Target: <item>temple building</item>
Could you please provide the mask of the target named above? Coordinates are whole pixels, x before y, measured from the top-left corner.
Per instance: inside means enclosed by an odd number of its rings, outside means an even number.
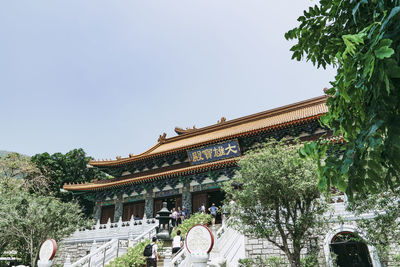
[[[313,140],[330,133],[318,123],[318,119],[328,111],[325,104],[326,96],[322,96],[304,101],[232,120],[227,120],[223,117],[216,124],[201,128],[175,128],[176,136],[167,138],[165,133],[158,138],[157,144],[141,154],[135,155],[131,154],[127,157],[118,157],[114,160],[92,160],[89,164],[97,167],[114,178],[103,180],[96,180],[89,183],[64,185],[64,190],[92,194],[96,200],[94,211],[94,218],[104,225],[107,221],[118,222],[122,216],[122,221],[129,221],[131,217],[148,218],[154,217],[156,212],[161,209],[162,202],[167,202],[169,209],[181,207],[185,207],[189,213],[197,212],[203,203],[207,208],[213,203],[220,206],[225,194],[220,189],[223,182],[233,178],[237,161],[250,149],[255,147],[269,138],[281,139],[298,137],[302,140]]]
[[[165,133],[161,135],[155,145],[141,154],[124,157],[117,156],[115,160],[92,160],[89,165],[97,167],[110,175],[109,179],[94,181],[82,184],[65,184],[64,189],[80,194],[90,194],[95,201],[94,217],[97,221],[96,225],[88,229],[80,229],[63,241],[64,253],[59,257],[63,259],[68,255],[74,255],[75,267],[94,259],[98,259],[96,255],[104,255],[102,262],[118,255],[119,247],[130,240],[133,242],[155,234],[158,223],[154,218],[156,214],[161,208],[163,202],[167,202],[168,209],[183,207],[190,213],[197,212],[203,203],[208,208],[213,203],[220,207],[225,196],[221,188],[223,183],[233,178],[239,159],[248,151],[257,147],[268,138],[283,139],[299,138],[303,141],[315,140],[322,136],[332,138],[332,132],[320,125],[319,118],[327,112],[326,96],[322,96],[289,105],[232,120],[220,119],[216,124],[201,128],[175,128],[176,136],[167,138]],[[364,241],[347,242],[353,235],[366,239],[366,235],[357,228],[357,220],[372,218],[373,214],[368,213],[356,215],[346,210],[347,198],[345,194],[335,194],[330,200],[333,213],[328,231],[312,238],[307,246],[301,252],[303,256],[317,249],[320,266],[332,266],[335,256],[339,266],[351,266],[346,264],[350,262],[358,262],[359,266],[368,266],[375,267],[382,266],[376,249]],[[228,266],[237,266],[238,258],[285,257],[284,253],[267,240],[241,234],[222,223],[216,235],[216,250],[211,253],[210,260],[224,259]],[[185,261],[184,253],[178,253],[171,261],[176,266],[189,266]],[[389,252],[392,260],[398,252],[397,247]],[[111,256],[106,256],[107,247],[115,247],[107,251]]]

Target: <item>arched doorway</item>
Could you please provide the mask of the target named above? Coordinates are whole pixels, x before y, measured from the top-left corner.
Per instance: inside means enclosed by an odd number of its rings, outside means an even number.
[[[333,237],[330,243],[330,250],[333,255],[336,259],[337,266],[342,267],[372,267],[373,265],[369,253],[367,245],[363,242],[361,238],[352,232],[340,232]]]

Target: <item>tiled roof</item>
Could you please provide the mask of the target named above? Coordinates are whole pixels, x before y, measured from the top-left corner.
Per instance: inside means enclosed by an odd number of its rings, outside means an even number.
[[[223,160],[216,162],[207,163],[199,165],[187,167],[179,169],[162,172],[126,179],[117,179],[106,183],[103,181],[94,182],[90,183],[72,184],[66,184],[62,187],[66,190],[75,191],[90,191],[101,190],[107,188],[112,188],[124,186],[129,184],[133,184],[150,181],[153,181],[164,178],[170,178],[177,177],[180,175],[187,175],[214,169],[218,169],[223,168],[227,166],[234,166],[239,158],[236,158]]]
[[[165,138],[165,136],[160,136],[158,144],[157,144],[142,154],[132,155],[126,158],[117,157],[115,160],[89,161],[92,166],[110,166],[123,164],[143,159],[173,152],[181,149],[185,149],[213,142],[248,134],[253,132],[277,128],[300,123],[309,120],[318,118],[327,112],[327,107],[325,103],[327,98],[326,96],[322,96],[285,106],[251,115],[202,128],[190,130],[185,133],[169,138]]]

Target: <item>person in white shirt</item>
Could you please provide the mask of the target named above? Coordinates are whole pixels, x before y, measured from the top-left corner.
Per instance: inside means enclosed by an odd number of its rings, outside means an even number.
[[[201,213],[205,213],[206,211],[206,209],[204,204],[203,202],[200,208],[199,209],[200,214]]]
[[[175,227],[177,226],[177,222],[178,214],[176,210],[175,209],[174,207],[171,214],[172,222],[172,226]]]
[[[182,237],[179,235],[181,235],[181,231],[179,230],[178,229],[177,234],[173,239],[172,246],[172,253],[175,253],[179,251],[183,245]]]
[[[157,267],[158,255],[158,248],[156,242],[157,244],[157,238],[154,236],[152,239],[152,254],[151,256],[147,258],[147,267]]]

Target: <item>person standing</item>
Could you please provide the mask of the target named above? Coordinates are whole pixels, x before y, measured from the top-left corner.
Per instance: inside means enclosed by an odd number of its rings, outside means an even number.
[[[181,235],[181,231],[179,230],[178,229],[177,234],[173,239],[172,246],[172,253],[176,253],[180,250],[183,245],[183,241]]]
[[[210,213],[212,216],[212,225],[215,225],[216,215],[217,217],[217,212],[218,208],[215,205],[215,203],[212,203],[212,205],[209,209]]]
[[[178,214],[175,208],[174,207],[171,214],[172,222],[172,226],[175,227],[177,226],[177,220]]]
[[[177,225],[181,224],[182,222],[182,215],[181,217],[182,212],[180,207],[178,207],[177,214]]]
[[[147,267],[157,267],[158,255],[158,248],[156,242],[157,244],[157,238],[154,236],[152,239],[152,255],[147,258]]]
[[[204,204],[203,202],[200,208],[199,209],[200,214],[201,213],[205,213],[206,211],[206,209]]]
[[[182,222],[186,219],[187,213],[186,209],[183,205],[181,213],[181,222],[184,223]]]

